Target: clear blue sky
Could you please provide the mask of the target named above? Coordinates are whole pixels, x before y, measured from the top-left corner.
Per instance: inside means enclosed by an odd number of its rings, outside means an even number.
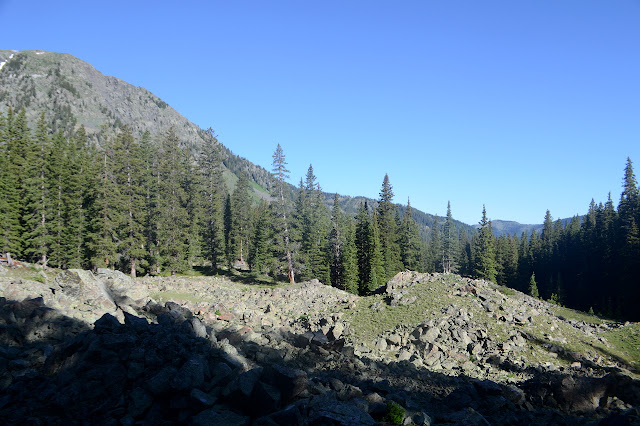
[[[369,1],[136,1],[44,1],[0,0],[1,49],[39,49],[69,53],[93,64],[99,71],[149,89],[203,129],[212,126],[231,151],[269,169],[277,142],[282,145],[291,171],[290,183],[297,184],[311,163],[324,191],[377,198],[385,172],[389,174],[397,202],[407,202],[424,211],[444,215],[450,199],[454,218],[477,224],[485,203],[489,218],[540,224],[548,208],[554,218],[585,214],[591,199],[604,202],[609,191],[617,206],[626,158],[630,157],[640,171],[640,0]]]

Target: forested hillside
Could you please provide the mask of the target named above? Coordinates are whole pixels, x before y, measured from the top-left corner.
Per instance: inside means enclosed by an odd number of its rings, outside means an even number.
[[[311,165],[297,188],[287,184],[288,174],[285,154],[280,146],[275,147],[273,174],[231,153],[217,139],[213,131],[200,130],[145,90],[97,73],[91,66],[69,56],[42,52],[0,52],[3,67],[0,71],[0,185],[4,192],[0,199],[1,251],[28,261],[63,268],[116,268],[132,274],[174,274],[204,264],[213,270],[248,269],[254,274],[295,281],[317,278],[327,284],[358,294],[370,293],[401,270],[454,273],[491,280],[566,305],[619,318],[640,320],[638,287],[640,267],[640,195],[630,159],[624,171],[624,191],[616,208],[610,198],[605,204],[592,202],[586,217],[554,221],[548,211],[541,230],[497,237],[483,207],[477,230],[454,220],[450,205],[444,218],[434,217],[395,203],[392,183],[382,170],[379,199],[375,200],[323,193]],[[136,97],[153,106],[150,113],[131,100]],[[159,121],[143,128],[144,117]]]

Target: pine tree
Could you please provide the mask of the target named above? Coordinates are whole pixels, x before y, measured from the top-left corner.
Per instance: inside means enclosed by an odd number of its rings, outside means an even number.
[[[250,216],[251,204],[249,196],[249,181],[246,175],[241,174],[235,189],[231,197],[231,229],[229,238],[231,247],[231,255],[232,259],[237,259],[241,262],[245,262],[249,248],[250,234]]]
[[[448,202],[447,209],[447,215],[443,229],[442,242],[442,251],[443,255],[442,260],[443,273],[453,273],[457,272],[458,268],[456,257],[458,254],[458,237],[454,225],[451,212],[450,202]]]
[[[224,230],[224,211],[226,198],[226,194],[223,177],[222,160],[218,142],[212,129],[207,130],[202,152],[200,159],[200,165],[202,172],[204,184],[205,211],[204,216],[206,219],[204,238],[205,250],[214,268],[225,259],[226,252]]]
[[[187,195],[184,190],[185,177],[186,173],[184,155],[174,128],[172,126],[167,132],[162,140],[162,146],[158,168],[158,180],[159,188],[157,200],[157,236],[160,258],[164,267],[173,274],[188,269],[187,258],[189,222],[187,210]]]
[[[287,220],[287,207],[284,195],[286,181],[285,180],[288,176],[289,171],[286,167],[287,163],[281,146],[278,144],[276,150],[273,155],[273,166],[272,170],[275,180],[275,210],[278,220],[278,232],[283,243],[283,253],[286,260],[288,281],[293,284],[295,280],[292,255],[290,248],[290,243],[289,226]]]
[[[203,259],[202,256],[203,240],[202,235],[206,225],[204,206],[205,202],[203,179],[202,175],[193,158],[189,149],[184,149],[183,161],[184,179],[182,185],[185,196],[185,208],[187,215],[187,227],[188,231],[186,236],[187,252],[187,264],[189,268],[196,264],[201,264]],[[221,223],[222,241],[222,252],[216,256],[222,261],[226,259],[226,248],[224,236],[224,207],[226,200],[226,195],[223,191],[222,198],[222,219]]]
[[[618,305],[625,305],[625,314],[637,315],[637,305],[640,301],[640,296],[638,290],[640,283],[639,275],[640,271],[640,193],[631,161],[628,157],[624,172],[623,189],[618,208],[618,214],[620,226],[620,282],[619,291],[617,295]],[[624,310],[618,307],[618,311]]]
[[[438,216],[435,216],[431,231],[430,240],[429,262],[430,266],[426,271],[433,272],[440,272],[442,264],[441,260],[443,256],[442,253],[442,240],[440,230],[440,225]]]
[[[23,168],[24,157],[22,150],[22,141],[25,129],[15,129],[20,125],[16,121],[13,110],[9,107],[6,118],[3,117],[0,150],[0,183],[3,189],[3,195],[0,200],[0,246],[3,254],[10,253],[17,257],[22,256],[23,244],[23,229],[21,219],[22,204],[23,198],[21,191],[21,175]]]
[[[420,261],[420,257],[421,244],[418,226],[413,216],[410,200],[408,200],[407,206],[402,221],[399,232],[399,246],[401,255],[401,259],[405,269],[416,271],[421,270]]]
[[[529,283],[529,295],[536,298],[539,298],[539,294],[537,284],[535,278],[535,273],[532,273]]]
[[[12,253],[15,257],[21,254],[21,242],[22,229],[20,221],[20,193],[18,185],[18,177],[16,174],[20,169],[19,165],[14,164],[17,159],[15,154],[14,143],[10,143],[10,133],[9,129],[13,119],[13,113],[10,107],[7,118],[0,112],[0,187],[3,188],[3,194],[0,198],[0,238],[0,254]]]
[[[326,207],[322,199],[323,195],[318,183],[317,184],[312,165],[310,165],[307,172],[305,184],[300,196],[303,211],[301,213],[302,224],[301,228],[302,232],[301,237],[301,254],[306,261],[306,272],[303,276],[303,279],[317,278],[326,284],[330,285],[330,272],[328,267],[329,261],[327,235],[329,231],[328,214]]]
[[[119,212],[115,201],[120,199],[120,188],[117,184],[113,171],[115,166],[113,164],[113,150],[111,144],[104,144],[101,153],[95,157],[96,165],[95,181],[92,186],[93,190],[90,199],[90,215],[91,219],[88,243],[91,264],[94,268],[103,267],[115,267],[117,250],[116,245],[117,238],[118,216]]]
[[[90,160],[90,154],[87,145],[87,136],[84,126],[81,126],[68,145],[67,162],[66,167],[68,171],[68,176],[65,182],[64,195],[64,224],[63,235],[65,258],[65,263],[68,268],[80,268],[84,266],[86,253],[85,241],[87,230],[87,208],[89,188],[89,184],[93,179],[93,170],[89,168]]]
[[[339,205],[339,198],[337,192],[334,197],[333,206],[331,214],[331,228],[328,240],[328,250],[330,262],[330,281],[333,286],[344,290],[343,270],[342,263],[343,259],[344,241],[343,229],[344,218]]]
[[[379,230],[380,234],[380,242],[383,264],[384,274],[378,278],[381,282],[385,282],[403,269],[397,238],[398,233],[396,219],[397,210],[393,202],[393,191],[389,179],[388,174],[385,175],[380,193],[380,199],[377,210]]]
[[[373,211],[370,218],[366,203],[361,205],[356,218],[355,243],[357,252],[359,280],[358,281],[358,291],[361,296],[367,294],[383,284],[385,275],[381,250],[377,212]]]
[[[348,219],[344,234],[345,236],[342,248],[341,269],[342,289],[353,294],[358,294],[358,275],[359,277],[357,250],[355,241],[356,235],[356,229],[353,220]]]
[[[145,202],[146,219],[144,229],[145,245],[147,252],[144,264],[150,272],[156,273],[160,272],[161,258],[160,260],[157,230],[159,187],[159,178],[158,171],[159,157],[157,145],[152,144],[151,136],[149,132],[145,130],[140,141],[140,151],[142,160],[141,171],[141,185],[144,196]]]
[[[67,264],[67,260],[69,255],[66,250],[65,234],[65,230],[68,226],[65,220],[66,207],[65,205],[66,197],[65,195],[66,187],[69,183],[70,173],[68,154],[68,142],[61,130],[54,135],[48,167],[50,199],[49,203],[50,205],[48,223],[48,229],[50,245],[50,254],[51,262],[59,268]]]
[[[144,166],[140,146],[134,139],[131,128],[127,126],[123,126],[116,137],[113,146],[113,152],[114,176],[119,189],[120,198],[117,202],[120,213],[117,226],[118,244],[117,248],[122,266],[127,269],[132,277],[136,277],[137,273],[140,268],[140,260],[147,256],[145,229],[146,219],[146,193],[143,180]]]
[[[491,222],[487,217],[485,208],[483,205],[483,211],[482,218],[480,222],[480,228],[475,248],[475,257],[474,255],[475,264],[474,271],[476,278],[492,281],[496,281],[497,267],[495,253],[495,240],[492,229]]]
[[[25,230],[23,236],[25,240],[25,253],[32,260],[42,264],[45,268],[49,261],[49,255],[51,240],[50,226],[52,203],[50,191],[49,159],[51,144],[45,122],[44,113],[39,116],[36,133],[34,138],[29,137],[27,131],[23,134],[21,142],[24,154],[22,187],[24,204],[23,219]]]
[[[262,202],[253,212],[254,220],[251,234],[252,236],[248,260],[251,271],[255,273],[262,274],[269,270],[271,265],[273,247],[271,242],[273,237],[273,233],[272,212],[266,202]]]

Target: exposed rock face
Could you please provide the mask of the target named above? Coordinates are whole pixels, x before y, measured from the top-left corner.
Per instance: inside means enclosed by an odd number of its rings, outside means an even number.
[[[57,310],[66,316],[84,321],[90,324],[106,313],[110,313],[123,320],[123,312],[136,313],[132,306],[140,306],[147,302],[149,298],[146,288],[138,284],[123,273],[106,269],[99,269],[95,275],[90,271],[75,269],[69,269],[61,273],[50,283],[18,279],[0,278],[0,294],[10,300],[23,300],[29,298],[41,297],[46,305]]]
[[[478,315],[485,301],[492,301],[499,316],[512,310],[530,318],[533,309],[545,308],[536,301],[516,306],[480,282],[462,280],[451,293],[451,304],[442,308],[435,319],[380,332],[375,342],[367,342],[357,351],[349,340],[352,336],[345,310],[352,309],[358,297],[312,282],[281,288],[248,291],[222,283],[200,289],[207,302],[157,303],[146,296],[159,285],[170,285],[178,291],[189,284],[184,279],[147,279],[135,281],[107,269],[96,272],[68,270],[44,287],[27,282],[2,284],[16,297],[32,290],[48,295],[30,300],[0,298],[0,416],[5,424],[41,423],[144,424],[368,425],[383,421],[390,401],[405,409],[403,424],[577,424],[604,420],[627,424],[640,423],[640,382],[619,371],[588,376],[583,369],[534,372],[511,363],[512,355],[528,343],[528,336],[520,332],[502,341],[488,335]],[[386,287],[385,305],[411,295],[410,288],[419,280],[439,280],[438,276],[404,273]],[[484,361],[530,374],[529,379],[511,384],[483,378],[481,365]],[[466,308],[455,303],[458,297],[468,297]],[[505,325],[509,321],[493,315],[492,320]],[[59,308],[52,310],[47,300]],[[391,295],[405,292],[401,298]],[[91,324],[85,320],[97,316]]]

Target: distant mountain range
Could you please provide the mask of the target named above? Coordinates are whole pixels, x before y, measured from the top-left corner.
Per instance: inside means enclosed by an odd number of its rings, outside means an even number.
[[[203,144],[204,131],[151,92],[141,87],[134,86],[118,78],[104,75],[88,63],[68,54],[37,50],[27,51],[0,50],[0,112],[6,113],[10,106],[16,111],[25,108],[27,118],[32,127],[43,110],[50,128],[55,132],[61,129],[68,137],[83,124],[91,142],[98,146],[114,135],[122,125],[127,124],[132,128],[135,137],[140,137],[147,129],[156,140],[173,125],[184,147],[195,151]],[[256,195],[262,198],[269,198],[271,175],[266,169],[232,153],[228,148],[220,144],[224,156],[225,180],[230,190],[234,188],[240,174],[246,174],[252,182]],[[495,234],[513,234],[530,233],[532,229],[539,229],[543,225],[524,225],[511,221],[493,220]],[[340,205],[347,214],[354,214],[362,201],[373,205],[377,201],[363,197],[340,196]],[[423,235],[427,235],[438,217],[413,208],[414,217],[420,226]],[[476,226],[454,221],[457,228],[471,234],[475,231]],[[325,194],[325,202],[330,206],[333,202],[334,194]],[[297,189],[290,185],[290,196],[294,197]],[[401,214],[407,206],[399,205]]]

